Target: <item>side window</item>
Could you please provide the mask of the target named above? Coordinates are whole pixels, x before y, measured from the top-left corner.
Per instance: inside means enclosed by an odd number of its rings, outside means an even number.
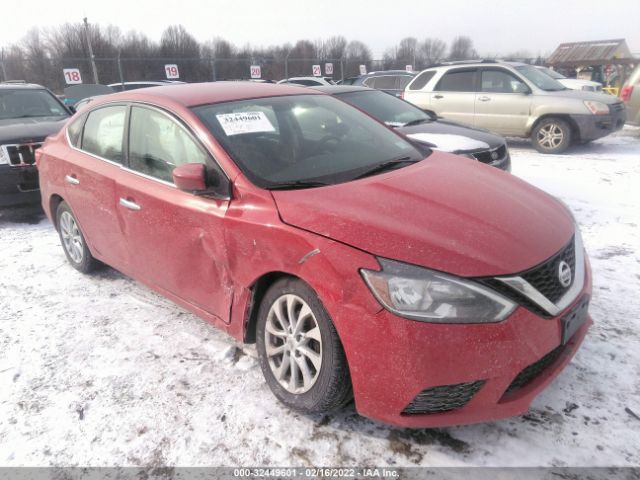
[[[445,73],[438,83],[435,89],[437,91],[460,92],[474,92],[475,88],[474,84],[476,69],[472,70],[456,70]]]
[[[208,155],[205,151],[190,135],[184,128],[171,118],[155,110],[133,106],[131,113],[129,140],[129,167],[136,171],[165,181],[172,182],[172,173],[174,168],[185,163],[196,163],[207,164]]]
[[[363,85],[370,88],[375,88],[375,79],[378,77],[369,77],[365,79],[362,82]]]
[[[115,162],[122,163],[123,159],[123,137],[126,113],[126,106],[110,106],[97,109],[89,113],[83,131],[81,148],[85,151]]]
[[[483,70],[481,78],[481,92],[498,93],[521,93],[527,90],[529,88],[520,80],[506,71],[498,70]]]
[[[415,80],[409,87],[410,90],[420,90],[425,87],[428,82],[432,79],[436,72],[434,69],[429,71],[425,71],[421,73],[417,76]]]
[[[67,127],[67,131],[70,142],[74,147],[80,147],[80,142],[82,131],[83,126],[87,115],[82,115],[76,119]]]

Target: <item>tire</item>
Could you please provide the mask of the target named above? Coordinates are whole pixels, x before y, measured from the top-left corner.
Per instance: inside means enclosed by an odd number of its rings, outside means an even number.
[[[289,408],[305,413],[326,413],[342,407],[352,398],[352,387],[346,357],[334,325],[315,292],[299,279],[286,278],[277,281],[267,290],[259,308],[256,330],[257,349],[263,374],[268,385],[276,397]],[[297,319],[296,324],[304,335],[301,340],[295,328],[289,334],[285,326],[291,325],[287,320],[292,317]]]
[[[63,201],[59,205],[56,211],[56,223],[62,246],[68,261],[74,268],[83,273],[89,273],[97,266],[98,262],[92,255],[87,245],[78,223],[73,213],[67,203]]]
[[[564,152],[571,144],[572,138],[572,134],[570,126],[565,120],[554,117],[548,117],[539,122],[532,131],[531,136],[531,140],[536,150],[542,153],[555,154]]]

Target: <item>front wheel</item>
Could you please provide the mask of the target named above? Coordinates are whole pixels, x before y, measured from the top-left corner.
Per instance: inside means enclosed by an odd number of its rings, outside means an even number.
[[[531,136],[531,140],[536,150],[542,153],[556,154],[564,152],[570,146],[572,138],[570,125],[566,121],[559,118],[551,117],[543,120],[538,123],[533,130]]]
[[[56,215],[59,234],[63,249],[68,260],[73,267],[83,273],[87,273],[94,269],[98,262],[91,254],[75,217],[69,206],[66,202],[61,202],[57,208]]]
[[[261,367],[267,383],[277,398],[290,408],[307,413],[325,413],[339,408],[351,399],[352,393],[349,372],[345,354],[333,323],[314,291],[302,281],[295,279],[281,279],[272,285],[265,295],[259,309],[256,338]]]

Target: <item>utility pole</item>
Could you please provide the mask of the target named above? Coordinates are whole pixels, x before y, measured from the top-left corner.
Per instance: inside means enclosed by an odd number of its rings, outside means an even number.
[[[2,49],[0,52],[0,69],[2,72],[3,77],[3,81],[7,81],[8,79],[5,67],[4,60],[4,48],[2,48]]]
[[[85,31],[88,47],[91,64],[94,82],[95,84],[99,84],[98,75],[91,43],[90,39],[89,26],[88,21],[86,16],[83,20],[84,21]]]
[[[291,53],[291,50],[289,50],[285,58],[285,79],[287,79],[289,78],[288,69],[288,60]]]

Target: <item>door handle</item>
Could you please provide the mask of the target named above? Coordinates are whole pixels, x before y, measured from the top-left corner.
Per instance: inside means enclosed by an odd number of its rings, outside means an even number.
[[[135,201],[128,200],[124,198],[120,198],[119,200],[119,204],[124,207],[131,210],[136,211],[137,211],[141,210],[141,206],[134,202]]]
[[[441,95],[437,94],[439,95],[434,95],[435,100],[436,99],[439,99],[444,98],[443,95]]]
[[[65,179],[69,184],[75,185],[79,185],[80,183],[80,182],[75,176],[71,175],[67,175],[66,174]]]
[[[491,99],[490,97],[486,96],[482,96],[478,98],[478,100],[483,102],[490,101]]]

